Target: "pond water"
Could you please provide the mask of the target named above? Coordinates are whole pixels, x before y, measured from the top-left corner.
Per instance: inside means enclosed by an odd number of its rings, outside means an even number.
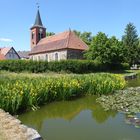
[[[127,121],[127,117],[126,115],[122,113],[118,113],[114,111],[109,111],[105,112],[101,106],[97,103],[95,102],[96,98],[97,97],[90,96],[70,101],[55,102],[42,107],[38,110],[34,112],[35,111],[31,111],[23,114],[19,116],[19,118],[22,122],[22,123],[34,128],[38,131],[45,140],[140,140],[140,129],[135,128],[134,125],[127,124],[125,121]]]
[[[136,87],[140,86],[140,75],[139,73],[138,78],[131,80],[130,80],[127,82],[128,84],[127,83],[128,87]]]

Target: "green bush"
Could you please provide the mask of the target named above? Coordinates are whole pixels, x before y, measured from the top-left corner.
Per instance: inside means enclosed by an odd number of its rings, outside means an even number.
[[[48,62],[44,61],[40,61],[22,60],[2,60],[4,61],[0,61],[0,70],[3,70],[15,72],[21,72],[25,71],[35,73],[41,73],[49,71],[58,72],[64,71],[68,72],[77,73],[82,73],[99,72],[103,71],[118,70],[122,70],[129,69],[129,65],[127,64],[112,65],[108,65],[102,64],[96,61],[82,60],[68,60],[56,61]]]

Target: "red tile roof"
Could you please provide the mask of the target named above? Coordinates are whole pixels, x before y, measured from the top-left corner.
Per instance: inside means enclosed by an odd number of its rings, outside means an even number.
[[[0,60],[5,60],[6,59],[4,55],[2,54],[0,54]]]
[[[31,50],[30,55],[32,54],[36,54],[41,53],[52,51],[64,49],[72,49],[81,50],[83,51],[88,49],[88,46],[77,36],[76,36],[74,32],[70,31],[65,31],[67,32],[60,33],[56,35],[51,36],[46,38],[42,38],[44,39],[40,40],[39,43]]]
[[[4,55],[4,56],[10,51],[12,47],[5,47],[0,49],[0,53]]]

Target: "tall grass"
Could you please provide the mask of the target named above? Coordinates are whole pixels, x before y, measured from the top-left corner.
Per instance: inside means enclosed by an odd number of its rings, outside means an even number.
[[[68,100],[74,97],[83,96],[89,94],[93,95],[110,94],[114,92],[115,90],[122,89],[125,87],[125,80],[120,75],[106,74],[91,74],[89,75],[75,75],[71,76],[65,75],[67,76],[51,77],[44,77],[38,76],[40,77],[18,76],[11,76],[13,75],[7,76],[0,76],[0,108],[2,108],[6,111],[8,111],[11,113],[16,113],[19,111],[23,111],[27,109],[34,109],[40,105],[46,103],[47,103],[58,100]]]

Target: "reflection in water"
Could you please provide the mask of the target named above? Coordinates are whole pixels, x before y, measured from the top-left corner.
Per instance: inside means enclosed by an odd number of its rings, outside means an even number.
[[[24,121],[25,124],[33,125],[34,126],[39,130],[41,130],[38,128],[41,128],[42,124],[45,119],[60,119],[58,118],[64,119],[70,121],[74,119],[81,111],[86,110],[90,110],[92,111],[92,115],[93,119],[94,119],[99,123],[103,123],[110,117],[115,117],[116,113],[117,112],[111,111],[104,111],[104,110],[96,101],[95,102],[96,98],[92,96],[90,97],[88,97],[79,99],[72,101],[65,101],[53,103],[50,104],[40,108],[39,110],[34,112],[32,111],[21,115],[20,118],[20,119]]]
[[[105,112],[101,106],[97,103],[95,102],[96,98],[97,97],[90,96],[88,97],[87,97],[71,101],[65,101],[52,103],[40,108],[38,111],[34,112],[33,111],[25,113],[19,116],[19,119],[25,124],[34,128],[38,130],[38,132],[42,135],[44,139],[51,140],[104,140],[138,140],[140,139],[139,132],[134,129],[133,129],[124,123],[124,115],[113,111],[109,111]]]

